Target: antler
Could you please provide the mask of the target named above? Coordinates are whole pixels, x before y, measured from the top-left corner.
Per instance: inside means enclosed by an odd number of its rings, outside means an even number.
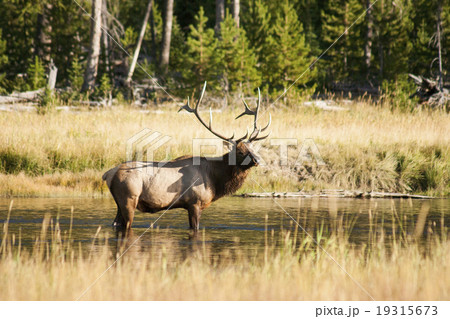
[[[198,107],[200,104],[203,98],[205,91],[207,82],[205,81],[201,94],[194,108],[191,108],[190,105],[189,96],[188,99],[187,104],[186,104],[180,108],[178,112],[179,112],[184,109],[190,113],[193,113],[204,127],[208,129],[211,133],[220,138],[228,142],[233,142],[234,134],[229,138],[227,138],[220,134],[212,130],[212,112],[210,107],[210,117],[209,124],[207,125],[200,116],[198,112]]]
[[[260,140],[267,138],[270,134],[270,133],[264,136],[260,137],[257,136],[262,132],[263,132],[270,126],[271,122],[271,116],[269,113],[269,121],[267,125],[263,128],[258,128],[257,124],[258,118],[258,114],[260,106],[261,98],[260,90],[258,87],[258,99],[257,106],[255,111],[251,111],[248,105],[244,99],[244,97],[242,100],[244,104],[245,109],[243,113],[242,113],[238,116],[235,118],[237,119],[245,115],[253,115],[254,117],[254,128],[248,139],[248,143],[249,142]],[[240,141],[246,139],[248,135],[248,131],[247,130],[247,134],[242,138],[237,141]]]

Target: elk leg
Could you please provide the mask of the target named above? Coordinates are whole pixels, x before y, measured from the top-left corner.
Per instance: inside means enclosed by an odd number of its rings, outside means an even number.
[[[125,222],[123,218],[121,213],[120,208],[118,208],[117,213],[112,225],[114,227],[120,227],[125,225]]]
[[[130,228],[133,222],[134,216],[138,201],[138,196],[131,196],[126,198],[123,202],[119,203],[119,210],[124,223],[123,226]]]
[[[195,205],[188,208],[189,221],[190,227],[192,230],[197,231],[199,230],[199,223],[202,211],[201,212],[201,208]]]

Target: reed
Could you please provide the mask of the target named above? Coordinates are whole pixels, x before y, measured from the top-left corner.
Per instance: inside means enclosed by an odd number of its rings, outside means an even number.
[[[450,263],[450,243],[446,235],[448,231],[443,220],[440,226],[428,225],[427,235],[418,237],[419,230],[402,232],[400,228],[406,228],[404,214],[392,210],[387,216],[380,217],[375,207],[372,212],[371,234],[365,242],[357,245],[350,240],[352,230],[357,221],[349,219],[342,215],[337,215],[334,223],[327,225],[322,221],[317,224],[316,231],[307,234],[298,226],[302,223],[292,223],[282,231],[276,232],[266,230],[265,238],[260,247],[240,247],[237,242],[230,244],[228,249],[217,250],[209,244],[207,231],[203,231],[188,247],[182,247],[168,235],[166,230],[154,229],[148,230],[145,247],[139,240],[132,246],[137,237],[132,235],[114,240],[108,239],[99,227],[90,241],[82,246],[71,239],[71,225],[68,230],[59,225],[58,218],[45,217],[42,224],[42,230],[32,247],[20,246],[20,236],[8,232],[8,219],[4,223],[0,257],[0,300],[249,300],[370,300],[371,296],[377,300],[448,300],[450,296],[450,268],[445,266]],[[422,219],[429,208],[424,205],[419,216],[419,221],[407,227],[414,229],[423,228]],[[383,225],[391,219],[398,236],[389,233]],[[346,273],[352,276],[370,295],[363,291]],[[111,265],[113,265],[100,279],[99,276]]]

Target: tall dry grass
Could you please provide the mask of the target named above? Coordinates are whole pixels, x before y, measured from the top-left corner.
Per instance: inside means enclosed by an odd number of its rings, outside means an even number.
[[[272,109],[272,138],[293,138],[298,140],[298,146],[289,149],[290,166],[296,161],[302,141],[313,138],[326,164],[323,168],[311,163],[295,167],[280,167],[278,147],[266,142],[266,148],[262,152],[269,166],[256,168],[240,192],[263,190],[276,191],[314,190],[324,188],[339,188],[364,190],[409,192],[445,196],[450,193],[449,179],[450,157],[450,121],[448,113],[437,111],[419,111],[408,113],[388,109],[365,103],[355,103],[349,106],[350,111],[330,112],[311,107],[303,107],[284,109]],[[125,160],[125,145],[128,138],[145,128],[149,128],[173,137],[168,148],[162,148],[155,156],[160,159],[171,159],[192,152],[192,139],[213,137],[189,114],[176,112],[174,105],[158,109],[153,109],[146,113],[129,107],[117,108],[113,110],[89,111],[76,113],[56,112],[43,116],[33,113],[2,113],[0,117],[0,195],[22,196],[70,194],[79,195],[99,195],[106,190],[101,181],[102,172]],[[232,131],[243,135],[247,126],[251,126],[250,119],[233,120],[240,109],[214,113],[214,128],[231,136]],[[267,120],[267,112],[261,120]]]
[[[450,296],[450,245],[446,235],[449,229],[444,229],[440,236],[430,223],[426,238],[419,237],[425,227],[424,223],[417,222],[417,232],[396,237],[388,234],[380,224],[372,224],[370,240],[365,244],[355,246],[349,239],[349,225],[339,226],[340,231],[326,237],[322,228],[309,237],[297,227],[277,233],[266,231],[265,242],[259,247],[233,247],[219,251],[207,243],[207,234],[203,233],[189,245],[184,244],[184,254],[180,255],[180,245],[164,234],[164,230],[149,230],[155,241],[142,247],[140,241],[132,246],[138,236],[131,236],[113,243],[103,236],[100,227],[90,243],[83,247],[72,240],[71,228],[62,230],[57,221],[46,217],[43,222],[41,231],[32,247],[22,247],[20,234],[12,234],[7,231],[11,206],[3,228],[0,250],[0,300],[239,300],[372,300],[448,300]],[[392,227],[401,227],[401,217],[398,224]],[[428,213],[425,205],[423,216]],[[115,264],[116,257],[123,255]],[[334,258],[336,264],[324,251]],[[320,243],[322,250],[314,241]],[[110,269],[100,277],[111,265]]]

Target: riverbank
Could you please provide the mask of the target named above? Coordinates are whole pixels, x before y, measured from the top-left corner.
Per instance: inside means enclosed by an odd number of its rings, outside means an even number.
[[[272,109],[271,139],[266,141],[260,151],[265,165],[255,168],[238,193],[293,192],[301,191],[315,193],[323,189],[342,189],[361,192],[395,192],[444,197],[450,194],[449,174],[450,170],[450,117],[447,112],[422,110],[411,113],[405,113],[365,103],[345,103],[346,111],[323,110],[312,106],[300,106],[294,109]],[[32,112],[5,112],[0,115],[0,196],[108,196],[108,191],[101,178],[104,171],[126,160],[126,141],[145,128],[170,136],[171,140],[153,154],[156,160],[169,160],[185,154],[192,154],[192,139],[213,137],[189,114],[178,111],[175,105],[168,105],[146,111],[129,107],[78,112],[57,111],[43,116]],[[215,130],[230,136],[234,130],[237,136],[244,134],[246,127],[252,125],[250,117],[235,121],[234,117],[241,111],[240,109],[217,111],[213,113]],[[279,143],[288,143],[286,157],[281,153]],[[262,113],[261,124],[268,120],[268,113]],[[206,156],[215,149],[205,147]],[[210,116],[205,112],[203,118]]]

